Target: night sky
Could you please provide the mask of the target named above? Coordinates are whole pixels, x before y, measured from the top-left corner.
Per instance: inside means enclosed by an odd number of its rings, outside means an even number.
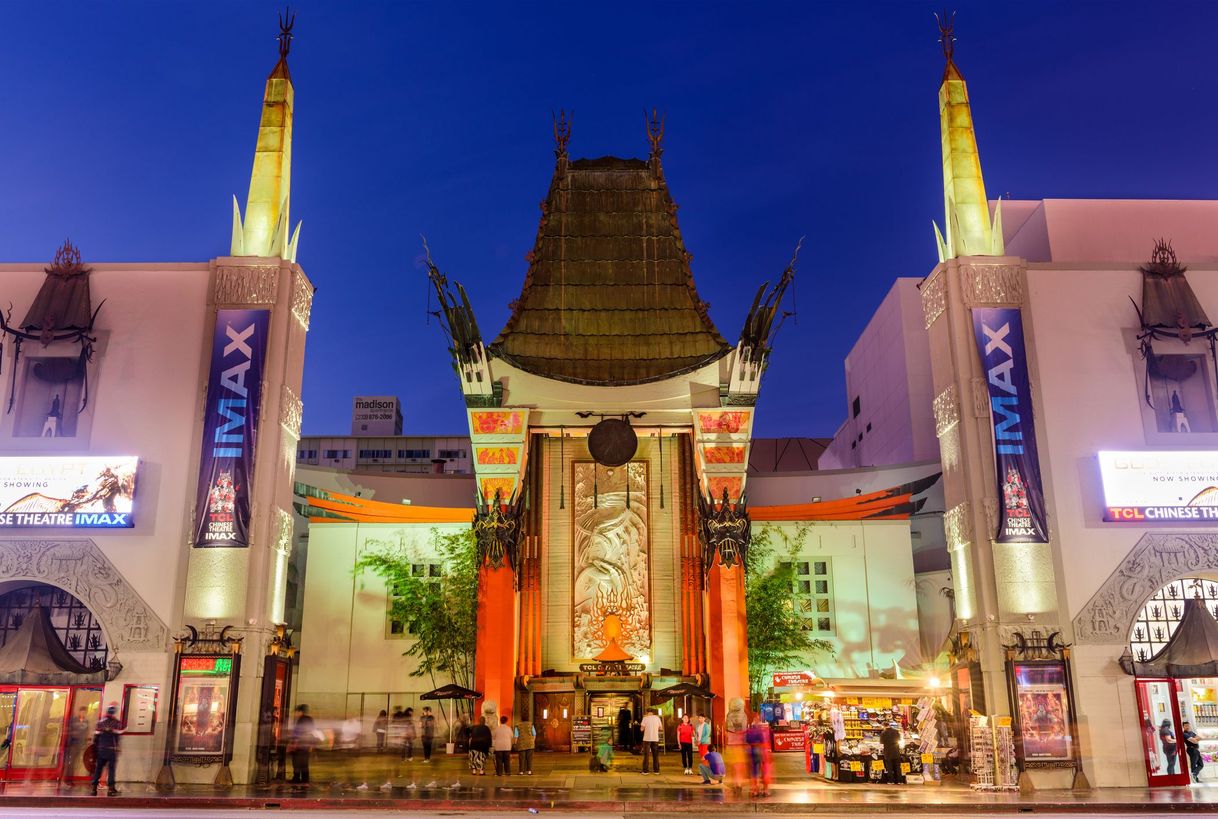
[[[303,220],[299,260],[317,286],[304,384],[306,434],[347,433],[353,394],[397,394],[403,398],[407,433],[466,434],[460,395],[440,331],[425,320],[426,284],[419,234],[426,234],[438,265],[468,287],[487,342],[495,336],[519,291],[554,162],[550,111],[574,108],[572,156],[646,156],[643,106],[667,112],[664,163],[699,290],[723,336],[734,343],[755,287],[781,273],[799,236],[806,235],[795,291],[798,320],[782,329],[763,387],[757,434],[829,436],[846,416],[842,360],[895,276],[925,276],[935,261],[931,220],[943,219],[937,94],[943,63],[931,10],[926,3],[400,3],[301,2],[290,63],[296,91],[291,218]],[[0,4],[0,260],[45,262],[69,235],[89,261],[201,261],[228,253],[233,193],[244,206],[264,80],[276,60],[276,5],[259,2]],[[956,60],[968,81],[990,197],[1218,198],[1218,3],[960,3]]]

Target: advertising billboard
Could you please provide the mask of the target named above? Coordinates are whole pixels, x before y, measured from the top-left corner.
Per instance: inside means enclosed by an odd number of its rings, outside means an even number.
[[[394,396],[357,396],[353,399],[352,414],[352,436],[395,436],[402,434],[402,418],[400,400]]]
[[[0,528],[129,528],[134,526],[134,496],[138,459],[134,456],[83,457],[61,456],[24,456],[20,457],[0,457]]]
[[[222,309],[217,311],[208,382],[195,514],[194,543],[195,547],[248,547],[251,509],[250,491],[254,467],[254,457],[262,393],[263,367],[269,335],[269,310]]]
[[[1173,523],[1195,521],[1212,523],[1218,520],[1218,451],[1104,451],[1097,453],[1103,485],[1105,507],[1104,520],[1112,522],[1137,523],[1164,521]]]

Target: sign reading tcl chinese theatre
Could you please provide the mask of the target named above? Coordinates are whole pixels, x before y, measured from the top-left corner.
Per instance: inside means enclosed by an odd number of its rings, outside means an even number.
[[[217,312],[207,392],[197,495],[194,546],[199,547],[245,547],[249,546],[250,492],[254,464],[255,440],[261,400],[261,388],[269,325],[269,310],[222,309]]]
[[[1000,517],[994,540],[998,543],[1048,543],[1048,532],[1042,483],[1038,459],[1021,316],[1019,308],[974,308],[972,312],[976,343],[987,383],[992,423]]]
[[[1145,452],[1105,451],[1098,454],[1104,492],[1106,521],[1140,523],[1163,521],[1170,522],[1218,522],[1218,451],[1153,451]]]

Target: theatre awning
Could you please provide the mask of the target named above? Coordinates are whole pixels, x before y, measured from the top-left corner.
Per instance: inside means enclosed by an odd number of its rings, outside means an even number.
[[[1119,661],[1121,667],[1127,674],[1144,677],[1188,678],[1193,677],[1218,677],[1218,623],[1199,598],[1185,600],[1183,615],[1175,632],[1167,643],[1155,656],[1144,662],[1135,661],[1128,649]]]
[[[105,669],[91,670],[80,664],[66,649],[51,624],[49,611],[36,605],[26,616],[20,628],[12,634],[0,649],[0,683],[31,685],[79,685],[105,682]]]

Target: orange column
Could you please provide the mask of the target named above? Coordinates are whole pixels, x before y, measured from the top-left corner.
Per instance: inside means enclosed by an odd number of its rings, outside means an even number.
[[[511,715],[514,701],[515,641],[515,602],[513,569],[508,565],[493,569],[485,560],[479,570],[476,650],[475,667],[475,688],[484,695],[477,705],[480,711],[483,701],[490,700],[495,702],[500,715]]]
[[[747,645],[747,626],[744,587],[744,568],[738,561],[730,568],[723,566],[720,557],[716,552],[707,580],[708,614],[707,635],[709,646],[709,669],[711,689],[716,696],[712,702],[714,723],[722,741],[722,733],[728,702],[738,697],[743,699],[747,707],[749,700]]]

